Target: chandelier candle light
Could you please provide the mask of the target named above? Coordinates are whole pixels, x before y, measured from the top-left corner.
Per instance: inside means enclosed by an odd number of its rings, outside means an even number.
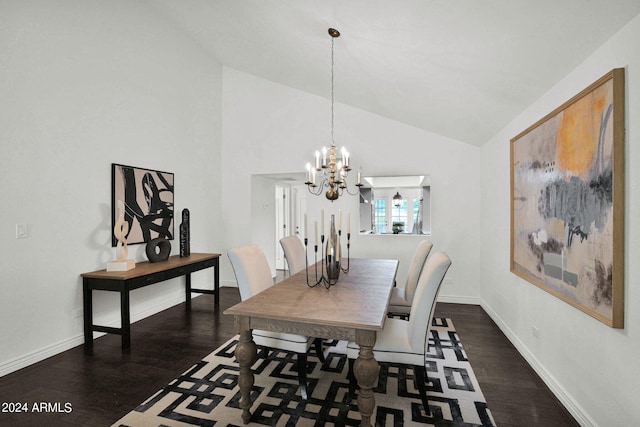
[[[340,241],[342,233],[342,211],[338,210],[338,229],[336,233],[335,216],[331,214],[330,227],[330,231],[326,246],[324,244],[325,239],[324,224],[324,208],[321,212],[321,230],[320,239],[318,242],[318,222],[315,220],[314,261],[315,278],[309,281],[309,270],[308,259],[306,255],[309,240],[308,237],[308,228],[307,215],[304,216],[305,228],[304,240],[305,250],[306,282],[309,287],[314,287],[322,283],[327,289],[336,284],[338,280],[340,272],[348,275],[350,260],[350,212],[347,212],[347,265],[345,269],[342,265],[342,254]],[[321,249],[320,276],[318,273],[318,245]]]
[[[323,147],[321,151],[315,150],[315,162],[313,167],[309,161],[306,165],[307,174],[305,183],[308,187],[310,193],[316,195],[321,195],[326,186],[326,198],[332,202],[342,195],[345,189],[349,195],[356,195],[358,191],[351,192],[348,187],[346,181],[348,172],[352,170],[350,166],[350,155],[343,146],[340,152],[341,159],[337,161],[336,154],[336,148],[334,140],[334,39],[340,36],[339,31],[331,28],[327,31],[331,37],[331,145],[327,150],[327,146]],[[362,187],[361,180],[361,170],[358,170],[356,187]]]

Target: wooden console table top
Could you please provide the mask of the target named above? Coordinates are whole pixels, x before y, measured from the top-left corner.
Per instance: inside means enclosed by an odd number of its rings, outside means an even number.
[[[87,278],[111,279],[118,280],[126,280],[155,273],[196,263],[208,259],[219,258],[222,254],[214,253],[191,253],[189,257],[181,257],[178,255],[170,256],[166,261],[151,263],[147,261],[143,262],[136,262],[135,268],[127,271],[113,271],[109,272],[104,269],[80,274],[82,277]]]

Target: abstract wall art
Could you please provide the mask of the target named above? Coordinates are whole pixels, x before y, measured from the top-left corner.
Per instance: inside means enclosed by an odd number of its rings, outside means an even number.
[[[117,200],[123,200],[125,207],[125,219],[129,225],[129,230],[126,238],[128,244],[137,244],[144,243],[159,237],[173,240],[174,232],[174,174],[170,173],[117,164],[112,164],[112,225],[115,225]],[[112,246],[116,246],[117,241],[114,235],[112,241]]]
[[[624,328],[624,141],[625,137],[624,112],[624,69],[614,69],[571,99],[515,137],[511,141],[511,272],[519,276],[608,325],[617,328]]]

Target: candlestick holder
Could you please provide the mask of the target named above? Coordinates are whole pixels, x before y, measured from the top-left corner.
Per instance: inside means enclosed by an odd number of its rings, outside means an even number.
[[[340,267],[342,271],[346,274],[348,274],[349,270],[350,260],[350,241],[351,233],[347,231],[347,264],[346,268],[342,267],[342,264]],[[339,240],[341,237],[341,230],[339,230],[338,232]]]
[[[343,268],[341,264],[341,259],[339,247],[340,243],[341,229],[334,238],[327,241],[327,245],[324,244],[325,238],[324,234],[320,236],[321,257],[320,268],[320,273],[318,273],[318,245],[314,243],[314,274],[310,281],[308,258],[306,255],[308,251],[308,238],[304,238],[305,252],[306,282],[309,287],[314,287],[322,283],[328,289],[337,283],[340,272],[347,274],[349,270],[350,258],[350,233],[347,233],[347,268]],[[330,245],[330,240],[334,240],[334,244]]]

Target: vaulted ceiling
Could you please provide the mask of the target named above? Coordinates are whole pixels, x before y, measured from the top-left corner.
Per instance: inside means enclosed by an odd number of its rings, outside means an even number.
[[[332,26],[342,33],[335,41],[335,97],[337,101],[445,136],[476,145],[484,143],[574,68],[640,12],[640,0],[284,0],[148,0],[151,5],[185,32],[224,65],[276,82],[324,97],[330,97],[331,38],[326,31]]]

